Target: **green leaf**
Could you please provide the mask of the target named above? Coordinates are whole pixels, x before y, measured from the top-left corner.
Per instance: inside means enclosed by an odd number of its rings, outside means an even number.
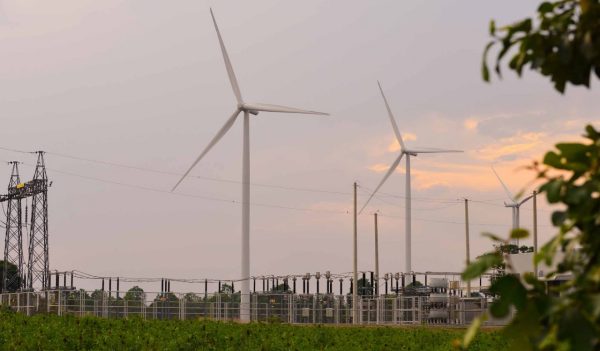
[[[527,293],[526,289],[520,281],[515,275],[505,275],[494,281],[490,289],[491,292],[500,296],[492,305],[490,311],[495,317],[502,318],[507,316],[510,310],[510,306],[515,306],[519,310],[523,309],[527,302]]]
[[[543,15],[549,12],[552,12],[554,7],[552,3],[548,2],[543,2],[538,8],[538,12]]]
[[[579,143],[556,143],[556,148],[560,151],[562,156],[567,158],[568,161],[579,160],[577,161],[586,160],[586,152],[589,152],[590,146]]]
[[[564,183],[564,182],[561,178],[557,178],[552,180],[545,184],[540,188],[541,191],[545,191],[547,196],[548,202],[553,203],[560,201],[561,195],[561,190]]]
[[[591,199],[591,191],[583,187],[577,187],[575,188],[569,188],[566,194],[565,198],[565,202],[571,205],[578,205],[589,202]]]
[[[502,243],[506,242],[506,240],[492,233],[487,232],[483,232],[481,235],[485,237],[487,237],[496,242],[502,242]]]
[[[490,49],[495,43],[496,42],[492,41],[487,44],[484,50],[484,52],[482,58],[482,78],[485,82],[489,82],[490,80],[489,68],[487,62],[487,56]]]
[[[485,313],[480,316],[475,318],[467,330],[465,334],[463,339],[462,346],[463,349],[467,349],[475,337],[481,326],[483,322],[487,320],[487,314]]]
[[[513,239],[523,239],[528,237],[529,236],[529,232],[527,230],[520,228],[516,228],[511,231],[510,238]]]
[[[579,309],[572,308],[565,310],[561,317],[563,317],[559,320],[558,339],[569,340],[572,350],[585,351],[593,351],[595,347],[597,336],[597,329],[582,313]]]
[[[494,20],[491,20],[489,24],[489,32],[490,36],[494,36],[496,31],[496,27],[495,22]]]
[[[551,151],[547,153],[546,153],[543,160],[544,164],[545,164],[552,167],[562,169],[563,165],[561,158],[558,154],[552,151]]]
[[[481,256],[475,261],[468,265],[463,272],[461,276],[463,280],[471,280],[476,278],[480,276],[494,266],[501,264],[503,260],[501,255],[495,251],[491,253],[487,253]]]
[[[559,236],[555,236],[549,241],[544,245],[541,248],[534,258],[534,264],[538,264],[543,261],[547,266],[551,265],[555,254],[560,242]]]
[[[567,218],[567,213],[564,211],[555,211],[552,213],[552,217],[551,217],[553,225],[558,227],[562,225]]]

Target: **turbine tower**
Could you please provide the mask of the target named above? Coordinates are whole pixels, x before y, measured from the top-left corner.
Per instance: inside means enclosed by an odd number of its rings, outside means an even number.
[[[226,69],[237,103],[236,107],[232,115],[227,119],[225,123],[172,189],[173,192],[177,187],[204,156],[229,130],[236,120],[239,114],[243,112],[244,116],[243,125],[243,161],[242,184],[242,226],[241,291],[240,318],[243,322],[250,321],[250,288],[249,284],[250,274],[250,195],[250,153],[249,132],[250,114],[256,115],[260,112],[273,112],[307,114],[320,115],[329,115],[326,113],[312,111],[277,105],[258,103],[248,103],[244,102],[233,68],[216,21],[212,9],[210,11],[219,42]]]
[[[492,165],[492,170],[496,176],[503,188],[506,194],[510,201],[511,202],[504,202],[505,207],[512,208],[512,230],[520,228],[520,206],[526,202],[534,196],[532,195],[528,196],[524,198],[524,199],[520,201],[514,196],[512,194],[507,187],[498,174],[495,170]],[[512,239],[511,243],[518,246],[519,244],[519,239]]]
[[[417,157],[419,154],[436,153],[448,153],[463,152],[460,150],[434,149],[407,149],[401,135],[390,107],[384,93],[380,83],[378,81],[378,85],[390,119],[395,136],[401,147],[400,153],[380,182],[361,209],[359,213],[363,211],[366,206],[381,187],[398,166],[403,157],[406,156],[406,160],[405,211],[405,270],[407,274],[412,271],[411,260],[411,187],[410,160],[411,156]]]

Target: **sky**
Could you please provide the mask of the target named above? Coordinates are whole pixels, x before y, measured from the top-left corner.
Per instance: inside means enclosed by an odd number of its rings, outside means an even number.
[[[507,236],[511,223],[511,211],[502,204],[508,198],[490,169],[493,164],[513,193],[532,191],[533,172],[523,169],[559,141],[578,141],[586,123],[600,125],[598,92],[570,85],[565,95],[555,92],[548,80],[528,71],[520,79],[506,69],[503,79],[484,84],[480,75],[481,54],[488,39],[489,19],[506,24],[533,13],[539,1],[438,1],[416,2],[382,1],[202,1],[82,0],[61,1],[0,0],[0,107],[0,189],[8,184],[10,168],[4,161],[20,160],[22,180],[32,178],[35,155],[12,151],[47,150],[46,161],[52,185],[49,195],[50,269],[77,270],[101,276],[236,279],[240,278],[242,125],[240,120],[198,165],[174,194],[169,191],[237,106],[228,80],[208,8],[213,8],[245,99],[329,112],[329,117],[261,113],[251,119],[251,276],[326,272],[344,273],[352,270],[352,183],[359,183],[358,203],[362,205],[400,151],[376,84],[380,80],[408,147],[439,147],[465,150],[457,154],[422,155],[411,159],[413,194],[413,270],[418,271],[461,271],[465,261],[464,207],[460,199],[470,198],[471,257],[491,249],[491,243],[479,234],[488,231]],[[374,270],[373,212],[379,211],[380,274],[404,270],[404,162],[358,219],[359,271]],[[551,208],[539,198],[540,242],[555,233],[549,222]],[[532,210],[530,202],[522,206],[521,225],[531,230]],[[177,283],[171,290],[188,291],[203,288]],[[80,281],[79,286],[91,289],[99,287],[98,281]],[[144,287],[159,290],[159,282]]]

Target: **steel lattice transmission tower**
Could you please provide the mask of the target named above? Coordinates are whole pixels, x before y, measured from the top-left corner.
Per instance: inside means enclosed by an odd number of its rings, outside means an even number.
[[[7,195],[0,195],[0,202],[7,202],[5,249],[3,273],[2,291],[9,290],[21,290],[48,289],[50,285],[48,240],[48,207],[47,196],[49,185],[44,159],[44,152],[38,150],[35,172],[32,180],[24,183],[20,181],[17,162],[11,162],[13,168]],[[24,220],[29,226],[28,247],[28,257],[26,270],[24,270],[22,228],[22,199],[31,198],[31,217]],[[17,265],[17,273],[9,272],[9,264]]]
[[[45,166],[43,151],[37,151],[38,157],[33,180],[27,184],[31,184],[32,201],[31,210],[31,217],[29,239],[29,254],[27,268],[27,288],[32,289],[39,286],[42,290],[50,287],[49,259],[48,232],[48,203],[47,199],[48,183],[48,179]]]
[[[23,277],[23,254],[22,231],[22,210],[21,203],[22,197],[16,196],[20,191],[23,185],[20,181],[18,166],[18,162],[14,161],[8,163],[12,165],[12,171],[8,187],[6,222],[6,231],[4,251],[3,277],[2,288],[3,291],[9,291],[20,290],[24,284]],[[14,264],[17,268],[17,272],[9,271],[9,264]]]

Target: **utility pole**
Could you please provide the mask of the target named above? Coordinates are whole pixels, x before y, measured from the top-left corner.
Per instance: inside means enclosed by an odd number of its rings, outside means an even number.
[[[374,214],[375,244],[375,275],[374,282],[374,287],[375,291],[373,292],[377,295],[376,308],[377,310],[376,315],[376,320],[378,325],[380,320],[379,285],[379,270],[378,237],[378,215],[376,211]]]
[[[357,255],[357,183],[355,182],[353,186],[353,280],[354,282],[352,291],[353,301],[353,324],[358,324],[358,288]]]
[[[378,216],[377,212],[375,213],[374,214],[374,220],[375,242],[375,275],[374,282],[375,292],[379,291],[378,287],[379,271],[379,255],[378,251],[379,247],[378,242]]]
[[[538,267],[537,263],[535,259],[535,254],[536,256],[538,251],[537,224],[537,192],[535,189],[533,192],[533,225],[534,257],[534,268],[536,278],[538,275]]]
[[[469,227],[468,206],[468,199],[466,198],[464,199],[465,209],[465,223],[466,245],[466,261],[467,267],[470,263],[470,248]],[[471,297],[471,284],[470,280],[468,281],[467,282],[467,297]]]

